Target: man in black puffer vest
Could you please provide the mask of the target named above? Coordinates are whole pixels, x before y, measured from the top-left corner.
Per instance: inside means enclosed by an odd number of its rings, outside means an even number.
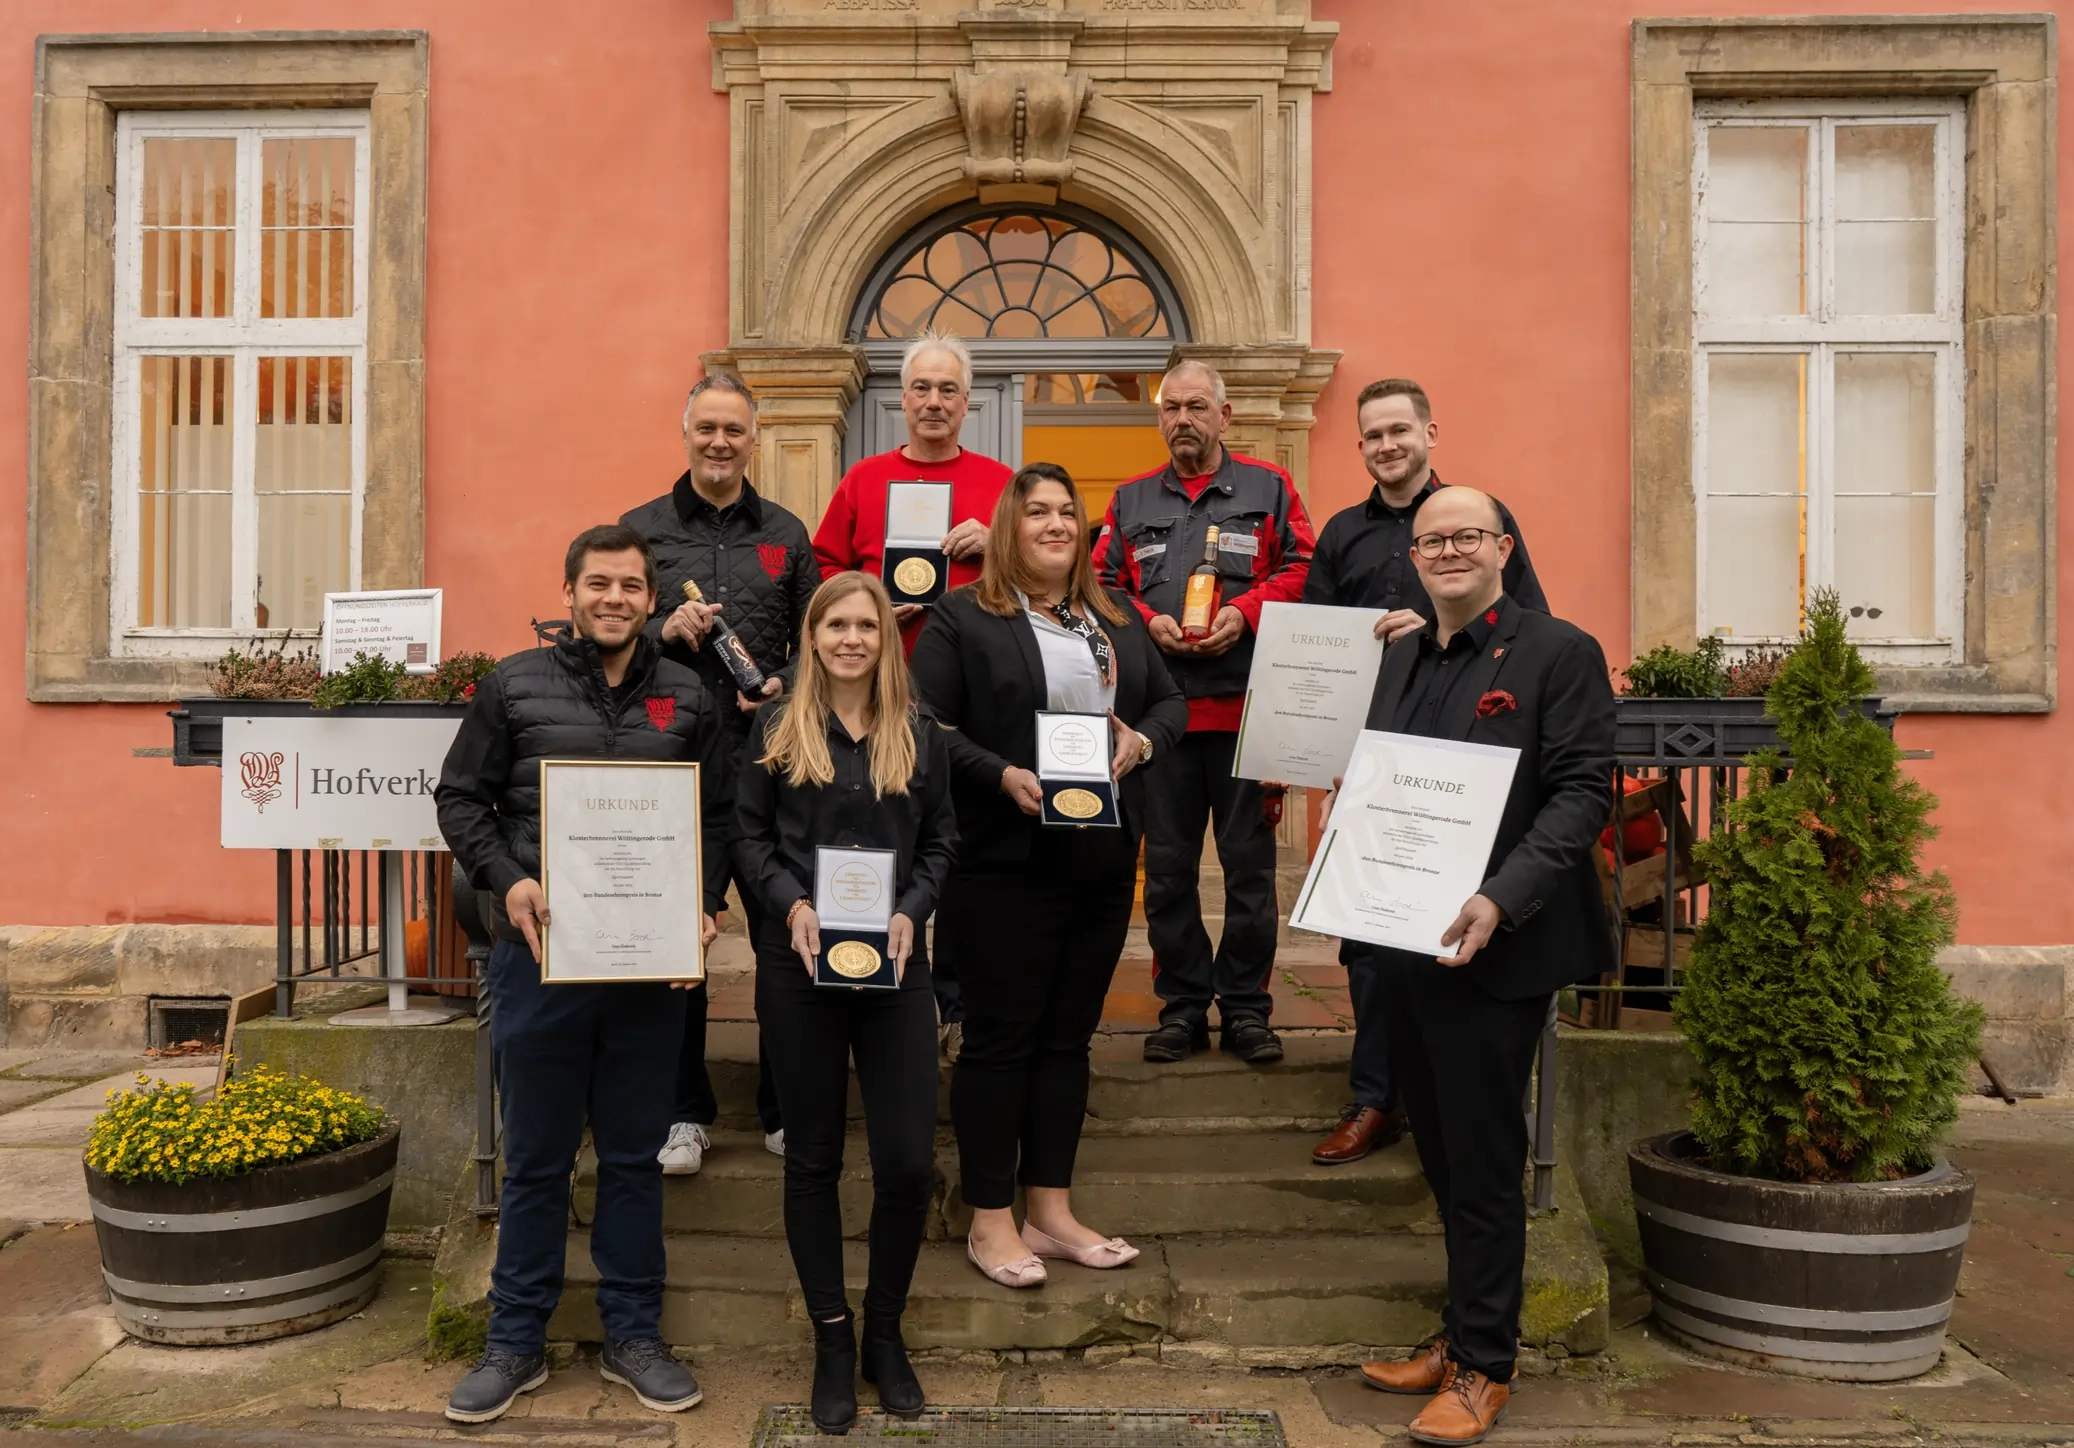
[[[658,608],[646,629],[667,657],[696,671],[717,702],[739,766],[758,703],[781,692],[792,675],[807,606],[822,579],[806,526],[790,511],[758,493],[745,475],[754,455],[757,429],[755,398],[739,377],[714,372],[692,386],[682,420],[688,467],[665,494],[625,514],[620,521],[646,538],[657,562]],[[708,992],[702,984],[688,993],[683,1044],[677,1069],[673,1123],[660,1157],[666,1176],[699,1172],[719,1106],[706,1064]],[[731,628],[767,678],[760,699],[746,698],[706,637],[718,621]],[[760,1062],[757,1101],[766,1150],[783,1155],[782,1118],[767,1065]],[[759,893],[744,883],[739,890],[749,940],[755,940],[762,911]],[[696,583],[704,601],[685,601],[684,582]]]
[[[599,1161],[591,1250],[599,1275],[597,1303],[607,1339],[600,1370],[654,1409],[679,1412],[700,1401],[698,1384],[660,1340],[660,1314],[665,1275],[659,1152],[670,1124],[670,1096],[684,1016],[684,993],[661,983],[542,984],[538,959],[548,912],[540,880],[539,765],[544,758],[701,763],[704,880],[682,882],[703,892],[706,941],[723,906],[732,830],[731,758],[715,701],[693,672],[666,658],[643,632],[654,603],[654,561],[643,538],[621,525],[588,529],[571,544],[565,559],[565,601],[574,623],[554,645],[508,657],[480,684],[444,765],[436,796],[442,833],[473,885],[494,903],[498,937],[486,972],[503,1113],[504,1167],[487,1354],[454,1389],[445,1415],[456,1422],[484,1422],[504,1414],[518,1394],[546,1382],[545,1331],[562,1289],[571,1178],[587,1118]]]

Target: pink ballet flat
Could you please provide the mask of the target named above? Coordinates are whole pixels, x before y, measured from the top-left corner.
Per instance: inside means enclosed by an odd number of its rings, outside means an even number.
[[[1003,1286],[1020,1289],[1041,1286],[1047,1281],[1047,1272],[1042,1262],[1034,1254],[994,1267],[987,1266],[979,1255],[972,1240],[968,1235],[967,1244],[968,1258],[987,1278]]]
[[[1063,1258],[1092,1269],[1107,1270],[1124,1266],[1140,1256],[1140,1250],[1120,1238],[1112,1238],[1085,1248],[1073,1248],[1025,1222],[1021,1232],[1022,1240],[1037,1258]]]

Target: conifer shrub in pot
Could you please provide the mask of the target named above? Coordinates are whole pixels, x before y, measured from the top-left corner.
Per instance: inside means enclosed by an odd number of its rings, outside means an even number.
[[[139,1077],[137,1088],[113,1093],[92,1126],[84,1167],[106,1283],[118,1322],[129,1334],[158,1343],[220,1345],[268,1340],[318,1328],[357,1312],[376,1294],[400,1132],[379,1106],[311,1080],[262,1068],[230,1079],[207,1101],[191,1086]]]
[[[1766,698],[1793,765],[1773,751],[1750,758],[1749,792],[1723,808],[1713,836],[1695,848],[1711,896],[1674,1011],[1699,1065],[1691,1130],[1634,1143],[1628,1162],[1655,1316],[1678,1341],[1709,1356],[1810,1376],[1872,1381],[1915,1376],[1939,1361],[1970,1222],[1973,1181],[1938,1155],[1979,1050],[1982,1010],[1954,996],[1935,956],[1954,937],[1956,907],[1946,878],[1920,866],[1935,800],[1901,769],[1893,737],[1855,705],[1873,686],[1872,672],[1849,641],[1835,595],[1816,595],[1799,645],[1780,668]]]

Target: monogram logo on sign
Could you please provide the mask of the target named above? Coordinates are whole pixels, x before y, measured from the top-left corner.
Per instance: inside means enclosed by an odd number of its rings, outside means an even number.
[[[674,720],[676,706],[674,698],[666,697],[651,697],[644,701],[646,710],[654,727],[660,731],[667,730]]]
[[[252,801],[262,815],[265,806],[281,797],[280,776],[285,756],[280,752],[264,753],[257,751],[246,751],[239,757],[242,783],[241,795]]]
[[[758,558],[768,577],[774,581],[780,578],[786,565],[789,550],[783,545],[768,543],[757,544]]]

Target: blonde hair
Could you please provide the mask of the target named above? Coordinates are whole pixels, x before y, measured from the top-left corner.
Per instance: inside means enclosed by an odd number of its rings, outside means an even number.
[[[814,632],[835,605],[861,592],[869,597],[877,611],[881,648],[867,709],[872,783],[877,797],[905,794],[916,767],[917,747],[908,673],[901,638],[886,591],[879,579],[853,570],[823,581],[811,598],[802,627],[796,683],[766,736],[766,748],[758,763],[774,772],[782,771],[791,787],[828,786],[836,777],[827,739],[831,692],[829,676],[814,646]]]
[[[1121,608],[1098,584],[1088,540],[1089,526],[1084,502],[1069,473],[1060,465],[1037,461],[1020,469],[1001,493],[990,524],[990,534],[974,596],[982,609],[997,616],[1012,617],[1024,611],[1018,593],[1034,596],[1038,580],[1022,553],[1020,529],[1024,504],[1038,483],[1050,482],[1062,486],[1068,494],[1071,510],[1080,527],[1080,539],[1064,594],[1068,603],[1077,603],[1090,616],[1118,626],[1126,621]]]

